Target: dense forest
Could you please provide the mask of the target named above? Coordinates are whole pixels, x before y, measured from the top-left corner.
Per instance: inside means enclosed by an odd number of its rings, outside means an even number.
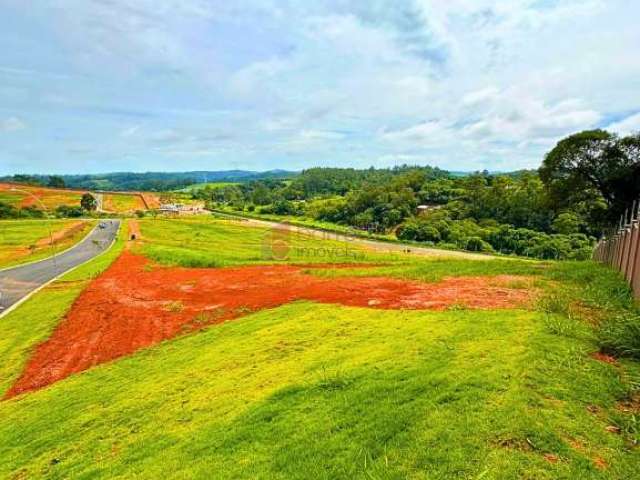
[[[195,192],[194,197],[206,201],[210,208],[227,208],[259,214],[285,215],[344,225],[374,233],[393,234],[399,239],[473,251],[496,252],[551,259],[584,259],[590,257],[596,237],[600,236],[640,194],[640,135],[618,138],[608,132],[597,130],[578,133],[563,140],[547,155],[539,171],[524,171],[502,174],[483,172],[462,176],[431,167],[405,166],[388,169],[366,169],[311,168],[290,180],[262,180],[215,188],[204,188]]]

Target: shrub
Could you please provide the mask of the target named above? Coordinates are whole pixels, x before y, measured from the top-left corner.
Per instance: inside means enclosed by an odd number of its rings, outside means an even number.
[[[465,248],[466,250],[476,252],[488,252],[493,251],[492,246],[481,238],[476,236],[468,238]]]
[[[640,359],[640,315],[635,312],[626,312],[623,314],[615,315],[604,321],[598,330],[598,342],[602,352],[609,354],[630,357]]]

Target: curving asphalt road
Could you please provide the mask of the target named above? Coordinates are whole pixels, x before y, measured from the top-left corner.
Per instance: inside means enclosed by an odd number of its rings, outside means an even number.
[[[116,236],[120,225],[120,220],[101,220],[107,227],[103,228],[96,227],[89,233],[87,237],[70,249],[58,255],[36,262],[3,270],[0,270],[0,315],[31,292],[66,271],[83,263],[109,248]]]

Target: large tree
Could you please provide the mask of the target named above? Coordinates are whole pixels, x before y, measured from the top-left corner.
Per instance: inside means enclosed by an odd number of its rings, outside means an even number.
[[[604,200],[607,208],[605,221],[615,221],[640,195],[640,134],[621,138],[603,130],[593,130],[577,133],[562,140],[546,155],[540,171],[540,176],[548,190],[551,199],[559,210],[586,202],[592,202],[596,206],[598,201]]]
[[[82,195],[81,202],[81,208],[87,211],[93,211],[97,209],[97,202],[95,198],[90,193],[86,193]]]

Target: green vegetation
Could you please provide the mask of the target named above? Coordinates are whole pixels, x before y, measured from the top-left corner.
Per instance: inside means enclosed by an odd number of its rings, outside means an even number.
[[[481,311],[458,308],[440,312],[351,308],[300,302],[257,313],[172,340],[68,378],[42,390],[0,402],[0,477],[153,478],[164,475],[180,478],[456,478],[633,478],[640,464],[640,453],[633,446],[640,438],[636,413],[619,408],[619,402],[635,398],[640,381],[640,363],[622,359],[616,366],[590,358],[604,337],[600,326],[606,317],[637,314],[627,286],[616,273],[589,262],[546,262],[500,258],[486,261],[406,257],[397,260],[367,252],[366,261],[381,263],[366,274],[435,281],[450,275],[522,275],[533,278],[539,297],[530,310]],[[265,229],[203,217],[174,220],[140,220],[143,243],[135,248],[162,263],[188,266],[248,264],[267,261],[261,254]],[[0,391],[5,393],[20,371],[31,348],[46,337],[90,279],[105,268],[124,246],[123,232],[115,248],[40,292],[0,322]],[[314,271],[315,275],[364,275],[365,269]],[[298,240],[310,246],[332,249],[335,242],[309,238]]]
[[[178,221],[170,219],[145,219],[139,221],[144,242],[141,250],[148,257],[163,264],[193,267],[216,267],[252,263],[269,263],[281,259],[301,263],[317,262],[326,263],[342,263],[395,258],[388,255],[365,251],[349,242],[327,239],[315,238],[297,233],[263,227],[247,227],[237,222],[212,218],[207,216],[182,219]]]
[[[0,395],[7,391],[12,382],[18,377],[32,349],[39,343],[46,339],[71,306],[74,300],[88,284],[94,278],[106,269],[120,253],[124,247],[126,236],[126,225],[122,225],[118,239],[111,249],[58,279],[38,292],[30,299],[0,319],[0,356],[3,360],[0,365]],[[0,447],[0,457],[4,457],[3,451]]]
[[[67,220],[1,220],[0,225],[0,269],[26,262],[38,260],[52,255],[53,251],[50,244],[50,229],[53,235],[63,230],[76,222]],[[69,236],[54,242],[55,251],[61,251],[71,246],[81,240],[96,223],[92,221],[87,221],[82,229],[76,230]]]
[[[191,193],[201,190],[214,190],[223,188],[231,186],[235,186],[239,184],[238,182],[207,182],[205,183],[196,183],[185,187],[179,190],[180,192]]]
[[[637,436],[635,421],[615,407],[628,390],[615,367],[589,359],[590,341],[553,333],[544,314],[520,311],[496,312],[453,311],[440,313],[376,311],[299,303],[255,314],[157,347],[112,364],[103,365],[24,398],[0,403],[0,452],[5,451],[0,474],[116,478],[155,478],[168,471],[181,478],[205,478],[215,470],[217,478],[478,478],[631,478],[639,462],[638,453],[626,445]],[[583,335],[583,326],[570,324],[572,332]],[[611,425],[624,429],[620,435],[605,430]],[[595,461],[606,461],[606,470],[598,470]]]
[[[95,211],[97,207],[97,202],[93,195],[89,193],[84,193],[81,198],[80,202],[80,206],[81,206],[83,210],[90,211]]]
[[[579,204],[590,224],[604,226],[616,222],[629,206],[638,199],[640,180],[640,133],[624,137],[619,137],[602,130],[579,132],[560,141],[554,149],[546,155],[539,174],[548,187],[550,199],[561,208],[572,208]]]
[[[29,175],[19,174],[10,176],[0,177],[0,181],[10,181],[27,185],[44,186],[51,183],[52,178],[57,187],[63,182],[65,187],[88,190],[141,191],[166,191],[182,189],[194,184],[202,179],[208,182],[235,182],[255,180],[270,178],[283,178],[291,176],[295,173],[279,170],[260,172],[236,170],[232,171],[168,172],[147,172],[143,173],[121,172],[99,174],[50,176],[44,175]]]
[[[252,214],[286,216],[307,221],[326,222],[377,234],[394,235],[399,239],[472,251],[496,252],[546,259],[589,259],[595,241],[640,194],[640,135],[621,138],[599,130],[579,133],[561,141],[545,158],[541,170],[494,174],[479,172],[469,175],[452,174],[432,167],[405,166],[388,169],[356,169],[313,168],[288,181],[271,179],[191,192],[193,197],[206,201],[210,209],[231,209]]]

